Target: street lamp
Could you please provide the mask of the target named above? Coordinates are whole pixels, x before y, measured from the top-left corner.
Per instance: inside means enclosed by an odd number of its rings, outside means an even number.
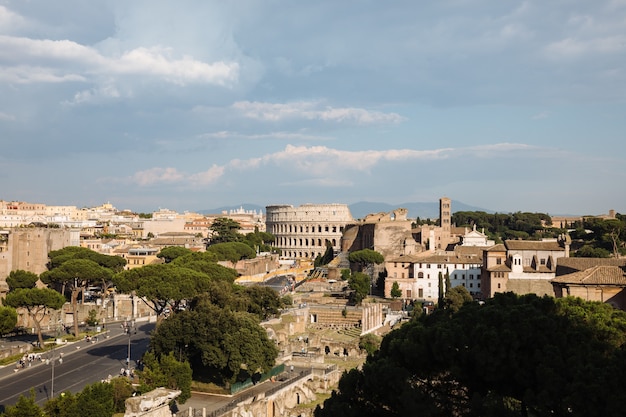
[[[60,365],[63,361],[63,353],[61,352],[58,357],[54,357],[54,347],[50,352],[49,358],[46,360],[46,364],[51,364],[51,388],[50,399],[54,398],[54,371],[55,361],[58,359]]]
[[[130,368],[131,354],[131,331],[135,325],[134,320],[130,320],[125,323],[124,328],[124,332],[128,334],[128,346],[126,364],[128,368]],[[135,334],[136,332],[136,327],[135,329]]]

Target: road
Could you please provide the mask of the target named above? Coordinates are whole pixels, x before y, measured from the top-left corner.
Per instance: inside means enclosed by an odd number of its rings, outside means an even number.
[[[15,372],[13,366],[6,367],[0,371],[0,411],[7,406],[15,404],[21,394],[27,395],[31,389],[34,389],[36,403],[41,406],[51,397],[54,390],[54,397],[64,391],[79,392],[87,385],[120,374],[121,368],[125,368],[130,343],[131,365],[140,358],[147,349],[149,342],[149,332],[154,328],[154,324],[138,322],[136,331],[131,331],[129,335],[125,334],[121,326],[111,325],[107,333],[109,337],[100,336],[97,342],[91,342],[81,341],[57,347],[53,350],[42,355],[43,362],[35,361],[31,367],[27,367]],[[46,359],[53,357],[57,359],[54,365],[46,364]],[[57,360],[62,356],[62,361]]]

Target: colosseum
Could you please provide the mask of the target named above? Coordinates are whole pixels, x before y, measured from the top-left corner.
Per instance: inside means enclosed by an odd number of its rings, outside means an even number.
[[[290,259],[305,258],[313,259],[319,255],[323,255],[326,250],[326,241],[330,241],[336,253],[341,249],[341,239],[345,226],[354,221],[347,205],[343,204],[304,204],[297,207],[290,205],[272,205],[266,207],[266,231],[273,234],[276,238],[275,246],[282,250],[282,257]]]

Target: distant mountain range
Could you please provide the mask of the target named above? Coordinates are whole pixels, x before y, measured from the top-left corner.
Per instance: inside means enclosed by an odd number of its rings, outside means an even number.
[[[363,218],[369,214],[384,212],[389,212],[399,208],[406,208],[408,211],[407,218],[412,219],[419,217],[423,219],[435,219],[439,217],[439,202],[425,202],[405,203],[396,205],[378,202],[367,202],[363,201],[347,205],[352,215],[355,219]],[[225,206],[212,209],[200,210],[199,213],[204,214],[219,214],[233,210],[237,210],[242,208],[247,211],[252,210],[265,213],[265,206],[261,206],[253,204],[243,204],[236,206]],[[452,200],[452,212],[463,211],[483,211],[489,213],[493,213],[493,211],[482,208],[471,206],[458,201]]]

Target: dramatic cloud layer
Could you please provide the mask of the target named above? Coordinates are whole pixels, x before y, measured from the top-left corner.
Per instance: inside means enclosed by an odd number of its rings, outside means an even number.
[[[87,206],[109,201],[118,207],[144,211],[165,207],[183,211],[249,203],[262,205],[278,203],[384,201],[388,202],[433,201],[444,195],[471,205],[499,211],[539,211],[553,213],[603,213],[611,209],[626,213],[626,196],[620,192],[626,180],[623,156],[626,152],[626,2],[619,0],[544,2],[531,0],[518,2],[446,0],[435,2],[319,1],[315,2],[190,0],[179,4],[161,0],[27,1],[0,0],[0,179],[3,185],[0,199]]]

